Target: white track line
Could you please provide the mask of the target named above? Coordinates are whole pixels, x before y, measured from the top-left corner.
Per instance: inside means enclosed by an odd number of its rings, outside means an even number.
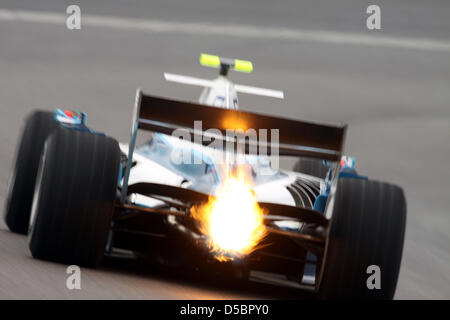
[[[329,31],[261,27],[242,25],[221,25],[204,22],[172,22],[150,19],[135,19],[82,14],[81,21],[82,29],[88,27],[103,27],[122,30],[131,30],[154,33],[170,33],[194,35],[228,36],[235,37],[303,41],[324,43],[360,45],[396,48],[442,52],[450,52],[450,41],[421,38],[395,37],[370,35]],[[64,27],[67,15],[63,14],[48,12],[9,10],[0,9],[0,21],[18,21],[39,23],[56,24]]]

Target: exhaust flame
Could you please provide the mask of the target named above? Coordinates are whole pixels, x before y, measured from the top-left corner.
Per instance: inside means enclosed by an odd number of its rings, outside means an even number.
[[[200,231],[209,237],[209,247],[211,251],[219,261],[226,261],[245,256],[253,251],[266,234],[266,230],[263,221],[263,211],[259,206],[246,174],[244,170],[238,170],[234,173],[228,173],[223,185],[219,186],[215,197],[211,197],[207,203],[199,206],[194,206],[191,211],[192,215],[200,224]]]

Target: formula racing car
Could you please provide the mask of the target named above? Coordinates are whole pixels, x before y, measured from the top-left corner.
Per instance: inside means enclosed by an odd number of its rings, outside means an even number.
[[[143,258],[159,257],[160,261],[176,261],[181,264],[217,270],[229,268],[240,271],[245,278],[254,270],[280,274],[314,290],[322,299],[393,299],[401,262],[406,220],[406,203],[402,189],[394,185],[369,179],[355,171],[355,159],[343,153],[347,125],[329,125],[260,114],[240,110],[237,93],[255,94],[282,99],[284,92],[232,83],[228,76],[230,71],[251,72],[254,66],[248,61],[201,54],[201,65],[220,69],[218,78],[211,80],[165,73],[165,80],[204,87],[198,103],[174,100],[146,94],[137,89],[132,118],[131,137],[128,143],[120,144],[114,139],[87,126],[87,114],[74,110],[34,111],[27,118],[18,147],[6,202],[5,221],[11,231],[28,235],[31,254],[35,258],[90,267],[98,266],[104,256],[118,250],[128,250]],[[279,156],[297,157],[297,161],[292,171],[279,169]],[[143,143],[137,143],[138,132],[149,135]]]

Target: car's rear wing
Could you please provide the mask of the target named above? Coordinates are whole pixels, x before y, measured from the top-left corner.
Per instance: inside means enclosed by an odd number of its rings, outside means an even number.
[[[249,112],[207,106],[195,103],[179,101],[147,95],[138,88],[136,96],[128,159],[130,163],[126,168],[122,190],[122,196],[126,197],[128,179],[138,128],[171,135],[174,130],[181,128],[188,130],[192,135],[207,136],[206,141],[211,141],[211,134],[205,131],[212,129],[219,130],[223,135],[212,135],[212,138],[227,140],[226,130],[240,130],[254,129],[257,135],[256,141],[245,139],[245,151],[252,150],[251,146],[256,143],[258,149],[264,147],[268,155],[275,148],[279,155],[285,155],[303,157],[310,157],[333,161],[340,160],[343,149],[346,130],[346,125],[333,126],[258,114]],[[269,141],[267,132],[272,130],[278,130],[278,141]],[[264,139],[259,138],[261,129],[266,129]],[[195,121],[201,121],[201,131],[194,124]],[[203,141],[203,139],[193,139],[192,141]]]

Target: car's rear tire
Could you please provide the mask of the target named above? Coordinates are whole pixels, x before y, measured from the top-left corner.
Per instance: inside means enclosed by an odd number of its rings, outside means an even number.
[[[319,297],[326,299],[392,299],[395,292],[400,266],[402,254],[406,220],[406,203],[402,189],[390,184],[367,180],[345,178],[339,180],[335,196],[333,211],[322,270],[322,275],[317,286]],[[381,288],[377,289],[372,287],[376,282],[376,272],[367,268],[373,265],[379,267]]]
[[[34,196],[32,211],[32,225],[29,238],[29,245],[32,256],[36,258],[84,266],[95,267],[100,263],[104,253],[111,222],[118,179],[120,156],[120,151],[117,141],[106,136],[78,130],[65,128],[59,128],[50,135],[45,145]]]
[[[323,160],[317,159],[304,158],[300,158],[295,164],[293,168],[293,171],[302,173],[317,177],[324,179],[326,177],[329,168],[325,165],[323,164]]]
[[[6,224],[11,231],[22,234],[27,234],[34,189],[38,167],[45,140],[58,125],[57,121],[54,118],[54,113],[45,111],[35,111],[27,117],[25,124],[17,151],[9,184],[4,218]]]

